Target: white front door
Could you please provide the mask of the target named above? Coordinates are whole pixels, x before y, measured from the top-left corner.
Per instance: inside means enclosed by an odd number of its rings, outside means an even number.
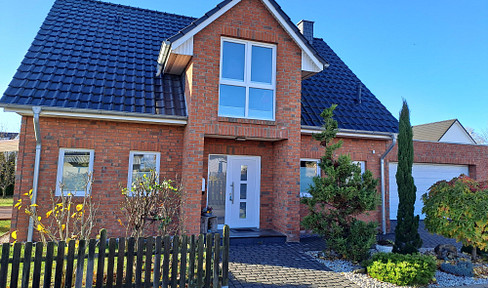
[[[259,228],[260,187],[260,157],[252,156],[228,156],[226,192],[225,223],[232,228],[247,228],[254,227]]]

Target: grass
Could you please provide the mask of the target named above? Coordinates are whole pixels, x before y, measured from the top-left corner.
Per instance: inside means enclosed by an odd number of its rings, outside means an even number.
[[[5,233],[9,231],[10,230],[11,220],[1,220],[0,223],[0,235]]]
[[[11,196],[7,196],[7,198],[1,198],[0,196],[0,207],[10,206],[10,208],[13,204],[13,197]]]

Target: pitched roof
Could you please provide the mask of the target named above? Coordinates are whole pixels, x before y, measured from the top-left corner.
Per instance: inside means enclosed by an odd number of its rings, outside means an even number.
[[[76,109],[102,110],[108,112],[144,113],[157,115],[186,116],[181,77],[170,75],[155,77],[156,61],[162,39],[172,36],[195,19],[194,18],[90,0],[57,0],[54,4],[4,95],[0,101],[5,104],[18,105],[57,107]]]
[[[442,121],[412,126],[413,134],[413,139],[417,140],[432,141],[439,141],[442,137],[457,120],[458,119],[452,119],[448,120]]]
[[[318,52],[331,66],[314,76],[307,79],[302,82],[302,125],[307,126],[322,126],[321,111],[333,104],[338,104],[334,113],[340,129],[397,133],[398,129],[398,121],[359,79],[327,44],[322,39],[314,38],[313,45]]]
[[[173,36],[193,22],[195,18],[91,0],[57,0],[48,15],[13,79],[0,101],[1,106],[12,108],[38,106],[56,109],[104,113],[122,113],[171,117],[187,117],[181,76],[169,75],[156,76],[156,64],[162,40]],[[398,123],[388,110],[384,107],[322,39],[314,39],[313,44],[316,53],[330,64],[329,68],[303,82],[302,95],[302,126],[321,126],[320,112],[332,104],[339,104],[335,117],[341,129],[381,132],[396,132]],[[358,82],[361,88],[361,102],[358,101]]]

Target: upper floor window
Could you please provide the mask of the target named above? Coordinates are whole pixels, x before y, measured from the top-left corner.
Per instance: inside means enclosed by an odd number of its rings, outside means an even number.
[[[57,177],[56,194],[57,196],[61,195],[62,190],[64,195],[71,194],[74,196],[84,196],[89,191],[90,185],[89,177],[93,172],[94,150],[80,149],[71,149],[61,148],[59,153]]]
[[[128,184],[128,189],[130,190],[133,183],[144,177],[146,173],[148,178],[150,174],[154,170],[158,176],[159,175],[160,163],[160,152],[146,152],[130,151],[129,165]]]
[[[226,38],[222,38],[221,49],[220,93],[219,102],[219,116],[267,120],[275,120],[276,61],[276,46],[268,44]]]

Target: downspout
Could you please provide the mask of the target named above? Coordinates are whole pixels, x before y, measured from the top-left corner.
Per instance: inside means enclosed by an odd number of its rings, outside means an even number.
[[[32,194],[31,205],[36,204],[37,200],[38,187],[39,173],[40,164],[41,148],[41,139],[39,121],[39,115],[41,111],[41,107],[36,106],[32,108],[33,112],[33,122],[35,135],[36,145],[36,150],[34,167],[33,182]],[[29,216],[29,221],[27,237],[27,241],[32,243],[33,235],[33,219]],[[36,209],[34,205],[33,209]]]
[[[396,134],[392,133],[394,134],[391,134],[392,141],[391,145],[387,148],[386,152],[382,155],[380,159],[381,167],[381,188],[382,210],[382,230],[383,234],[386,234],[386,203],[385,196],[386,198],[385,183],[385,164],[384,166],[385,161],[384,160],[388,154],[389,154],[396,144]]]

